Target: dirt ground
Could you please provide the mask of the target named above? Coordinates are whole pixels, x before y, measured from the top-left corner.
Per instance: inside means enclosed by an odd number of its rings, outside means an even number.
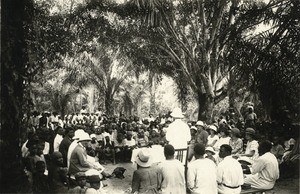
[[[121,163],[114,165],[110,164],[104,165],[105,167],[107,172],[112,173],[115,168],[118,167],[122,167],[126,169],[125,173],[124,174],[125,178],[123,179],[114,178],[110,179],[104,181],[104,184],[108,184],[106,185],[108,186],[104,187],[104,191],[108,194],[119,194],[130,193],[128,192],[131,186],[131,184],[133,172],[136,168],[132,163]],[[282,194],[299,194],[299,179],[285,179],[287,180],[282,180],[277,182],[272,192],[267,192],[269,193]]]

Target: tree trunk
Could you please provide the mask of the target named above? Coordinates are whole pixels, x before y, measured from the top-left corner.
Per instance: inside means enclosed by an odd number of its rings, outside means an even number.
[[[26,129],[22,127],[23,111],[22,107],[24,104],[24,77],[26,77],[26,70],[25,66],[28,61],[26,54],[26,44],[24,36],[24,22],[26,25],[25,16],[25,3],[31,4],[32,2],[21,0],[10,0],[8,1],[2,1],[1,9],[2,11],[1,37],[2,41],[1,58],[2,67],[1,76],[1,111],[2,117],[0,149],[1,151],[1,171],[0,175],[1,187],[1,193],[7,193],[28,192],[28,190],[22,190],[21,186],[26,184],[26,178],[24,175],[24,170],[21,163],[21,151],[20,147],[21,143],[21,135]]]
[[[106,112],[107,116],[113,116],[114,113],[113,108],[113,98],[112,96],[108,91],[105,96],[105,104]]]
[[[209,97],[205,94],[207,93],[198,92],[198,105],[199,109],[198,114],[198,120],[201,120],[207,122],[211,122],[212,120],[212,115],[214,104],[213,98]]]
[[[151,72],[150,72],[149,76],[149,80],[151,84],[150,89],[150,113],[155,114],[156,110],[155,99],[156,83],[155,74]]]

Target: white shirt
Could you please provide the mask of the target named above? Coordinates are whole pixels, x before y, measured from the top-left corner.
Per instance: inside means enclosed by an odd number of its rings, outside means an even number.
[[[54,152],[59,151],[59,146],[61,142],[63,139],[62,135],[57,134],[54,140],[53,146],[54,150]]]
[[[235,159],[230,156],[226,156],[219,164],[217,168],[217,182],[222,185],[219,185],[219,190],[239,190],[239,192],[241,188],[240,187],[236,189],[231,189],[223,185],[224,184],[231,187],[235,187],[243,185],[244,183],[243,171],[240,163]],[[232,193],[236,193],[237,192],[231,191]],[[224,192],[227,193],[229,192]]]
[[[215,163],[212,160],[205,158],[201,159],[198,159],[190,163],[188,167],[187,180],[187,187],[191,189],[191,193],[194,194],[217,194],[217,189],[216,172],[217,172]]]
[[[45,155],[49,154],[50,148],[50,144],[47,142],[45,142],[45,146],[43,152],[44,156]]]
[[[166,160],[159,164],[158,167],[158,174],[161,188],[162,192],[160,193],[164,194],[168,194],[172,193],[177,194],[186,193],[185,180],[184,172],[184,168],[183,164],[179,161],[175,159],[171,159],[173,160]]]
[[[253,151],[255,152],[253,156],[251,157],[250,158],[251,161],[255,161],[258,157],[259,156],[258,151],[258,147],[259,145],[257,141],[256,140],[252,140],[250,143],[248,140],[245,152],[245,154],[250,154],[252,150]]]
[[[230,137],[224,137],[226,138],[222,137],[220,138],[219,139],[216,143],[215,143],[213,147],[215,150],[219,150],[221,146],[221,145],[225,144],[229,145]]]
[[[253,175],[254,174],[258,173],[259,178],[266,180],[270,182],[275,182],[279,177],[279,171],[278,162],[273,153],[268,152],[261,156],[253,163],[251,171]]]
[[[219,138],[218,135],[214,135],[212,138],[210,134],[207,138],[208,142],[207,140],[207,145],[211,145],[216,139],[218,142]]]
[[[191,138],[190,129],[188,125],[180,119],[176,119],[173,123],[170,124],[167,130],[166,134],[166,138],[170,145],[171,144],[175,149],[186,148],[187,148],[187,142],[191,140]]]
[[[132,138],[131,140],[124,139],[123,142],[124,146],[130,146],[128,147],[135,146],[136,145],[136,141]]]

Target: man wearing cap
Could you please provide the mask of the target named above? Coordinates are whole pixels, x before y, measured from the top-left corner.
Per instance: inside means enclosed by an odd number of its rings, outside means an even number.
[[[188,125],[188,124],[181,120],[185,117],[184,116],[180,108],[175,108],[171,114],[171,115],[174,119],[173,123],[170,124],[166,132],[166,138],[169,143],[169,144],[173,145],[175,149],[186,148],[187,148],[188,144],[188,143],[191,139],[190,129]]]
[[[164,194],[176,193],[177,194],[186,193],[185,177],[184,172],[184,167],[182,163],[174,158],[174,155],[175,151],[173,146],[171,145],[166,145],[164,148],[164,153],[166,160],[162,162],[158,165],[158,177],[159,183],[158,181],[159,186],[159,190],[161,190],[161,193]]]
[[[270,152],[272,147],[272,145],[270,141],[264,141],[259,144],[259,145],[258,149],[260,157],[255,161],[254,162],[251,168],[250,168],[252,175],[248,175],[245,179],[245,183],[251,185],[251,187],[259,189],[271,189],[275,186],[275,182],[279,177],[279,171],[278,162],[275,156]]]
[[[206,130],[205,131],[204,123],[201,121],[197,121],[196,125],[194,126],[196,126],[198,131],[197,130],[196,139],[196,143],[198,143],[202,144],[206,146],[207,144],[208,134]]]
[[[259,145],[257,141],[255,139],[254,141],[255,134],[255,130],[252,128],[247,128],[245,131],[245,138],[248,140],[247,143],[246,149],[244,154],[240,154],[241,158],[239,159],[244,159],[242,158],[247,157],[246,161],[248,161],[252,164],[258,157],[258,147]]]
[[[242,168],[239,162],[235,159],[231,157],[231,153],[232,149],[229,145],[225,144],[220,146],[219,157],[224,159],[218,164],[217,169],[217,177],[218,189],[218,193],[225,194],[239,194],[241,191],[241,186],[244,183],[243,172]]]
[[[88,134],[86,133],[84,133],[80,135],[78,142],[78,144],[73,151],[71,155],[70,162],[69,170],[69,174],[75,174],[78,172],[84,172],[90,169],[102,170],[97,166],[88,161],[87,155],[86,148],[91,140]]]
[[[202,144],[196,144],[194,148],[194,155],[196,160],[190,163],[188,168],[187,177],[187,186],[189,190],[190,190],[192,194],[217,194],[217,190],[216,171],[216,167],[215,163],[211,160],[207,158],[204,158],[205,150],[205,146]]]
[[[151,168],[152,162],[152,158],[150,154],[149,148],[144,148],[138,153],[136,159],[135,157],[135,162],[137,165],[137,170],[134,171],[132,181],[132,193],[138,192],[139,193],[157,193],[158,191],[158,181],[157,169],[152,167]]]

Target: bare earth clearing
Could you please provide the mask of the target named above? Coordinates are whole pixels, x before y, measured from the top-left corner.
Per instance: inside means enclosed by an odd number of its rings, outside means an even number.
[[[121,163],[114,165],[110,164],[104,165],[106,167],[106,171],[110,173],[117,167],[124,167],[126,170],[124,174],[125,178],[123,179],[114,178],[106,180],[103,182],[108,185],[103,189],[105,190],[107,194],[124,194],[127,189],[127,192],[130,187],[131,187],[131,183],[133,172],[135,169],[134,165],[131,163]],[[299,194],[299,179],[285,179],[287,180],[278,181],[275,186],[272,192],[270,193],[283,194]]]

